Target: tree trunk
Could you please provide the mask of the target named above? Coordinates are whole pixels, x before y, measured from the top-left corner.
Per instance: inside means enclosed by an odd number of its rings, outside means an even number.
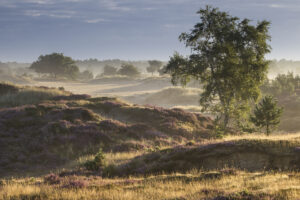
[[[224,130],[226,130],[229,122],[229,116],[228,111],[225,111],[224,113],[224,117],[223,126]]]

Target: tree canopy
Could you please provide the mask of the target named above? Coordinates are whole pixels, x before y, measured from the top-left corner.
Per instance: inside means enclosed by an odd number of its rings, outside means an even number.
[[[134,65],[130,64],[122,64],[121,68],[118,71],[119,74],[121,75],[135,77],[140,75],[140,73],[136,67]]]
[[[191,48],[191,54],[187,58],[176,53],[171,57],[166,69],[172,75],[172,83],[185,85],[192,79],[199,80],[203,88],[203,92],[200,96],[200,104],[204,111],[208,111],[216,114],[218,119],[222,121],[223,128],[227,127],[231,119],[239,124],[243,117],[250,109],[248,105],[251,100],[257,101],[260,94],[260,87],[266,77],[269,62],[265,58],[265,54],[269,53],[271,49],[267,42],[271,39],[268,33],[270,22],[266,21],[259,22],[255,25],[251,25],[249,19],[245,19],[241,20],[237,17],[232,17],[226,12],[222,12],[217,8],[207,7],[199,10],[200,22],[196,24],[190,33],[182,33],[179,38],[187,47]]]
[[[267,80],[263,86],[262,87],[263,92],[274,95],[274,96],[278,97],[282,97],[294,95],[300,92],[300,76],[298,75],[294,75],[294,73],[290,72],[286,74],[278,74],[277,77],[276,76],[274,80]]]
[[[117,73],[117,68],[110,65],[105,65],[102,75],[116,75]]]
[[[154,72],[158,71],[161,67],[163,63],[161,61],[155,60],[150,60],[148,61],[149,65],[146,69],[148,71],[146,72],[152,73],[152,76]]]
[[[56,78],[58,75],[61,76],[75,79],[79,72],[79,68],[75,65],[75,61],[70,57],[65,56],[61,53],[51,53],[53,54],[43,55],[39,56],[38,60],[32,63],[31,67],[30,65],[30,69],[31,69],[38,73],[50,74],[54,76]]]

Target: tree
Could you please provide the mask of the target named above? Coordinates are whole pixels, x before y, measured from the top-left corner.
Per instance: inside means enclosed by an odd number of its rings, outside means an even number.
[[[134,65],[130,64],[123,64],[119,70],[118,71],[119,74],[132,77],[135,77],[140,75],[140,72],[138,70]]]
[[[161,67],[163,63],[161,61],[153,60],[149,60],[148,63],[149,63],[149,67],[146,68],[147,72],[152,73],[152,76],[154,72],[159,70]]]
[[[269,81],[265,83],[262,87],[262,91],[273,95],[277,97],[284,97],[288,96],[295,95],[298,90],[300,90],[300,77],[299,75],[295,75],[291,72],[286,73],[288,74],[278,74],[275,80]]]
[[[80,73],[79,72],[78,78],[81,79],[86,80],[90,80],[94,78],[94,76],[92,72],[88,70],[86,70],[84,71]]]
[[[277,106],[277,101],[272,97],[274,96],[267,95],[269,96],[265,96],[263,100],[255,107],[253,116],[251,116],[251,120],[256,126],[261,128],[265,127],[266,131],[266,134],[269,135],[271,128],[277,126],[280,122],[280,117],[283,111],[283,108]]]
[[[228,13],[219,11],[219,9],[208,6],[204,9],[200,9],[198,12],[201,21],[195,25],[193,30],[189,33],[182,33],[178,39],[184,42],[186,46],[191,48],[191,55],[184,57],[176,53],[170,59],[167,65],[166,69],[171,75],[173,84],[180,84],[185,86],[190,80],[195,79],[199,81],[203,88],[203,92],[200,96],[200,104],[203,108],[202,111],[208,111],[215,114],[217,119],[222,122],[222,127],[226,129],[231,119],[236,123],[240,123],[241,119],[246,119],[246,114],[250,111],[249,101],[257,101],[260,94],[260,86],[265,80],[269,62],[265,58],[265,54],[270,52],[270,47],[267,43],[270,38],[268,31],[270,23],[266,21],[257,22],[257,25],[250,25],[250,20],[246,19],[240,20],[239,18],[230,16]]]
[[[52,74],[55,78],[59,75],[65,77],[75,79],[79,72],[79,68],[75,65],[75,61],[70,57],[65,56],[61,53],[51,53],[53,54],[39,56],[38,60],[32,63],[33,64],[29,67],[36,72],[39,73]]]
[[[102,74],[103,75],[116,75],[117,73],[117,68],[109,65],[105,65],[104,70]]]

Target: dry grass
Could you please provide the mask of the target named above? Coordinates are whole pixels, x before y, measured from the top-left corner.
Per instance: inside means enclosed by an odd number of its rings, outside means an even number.
[[[16,93],[8,93],[0,96],[0,107],[8,107],[24,105],[31,104],[36,104],[44,100],[48,100],[51,99],[56,96],[65,96],[70,95],[70,93],[62,90],[60,90],[53,88],[48,88],[28,87],[20,87],[19,91]]]
[[[266,135],[261,133],[252,134],[236,135],[229,135],[222,139],[223,141],[238,140],[244,139],[249,140],[274,140],[272,141],[281,140],[299,140],[300,138],[300,132],[298,133],[286,133],[282,134],[278,133],[279,134],[273,134],[269,136]]]
[[[203,172],[194,170],[186,174],[175,174],[151,176],[146,178],[140,177],[134,177],[123,179],[103,179],[99,177],[66,177],[62,178],[62,183],[54,185],[45,184],[42,179],[31,179],[13,180],[2,181],[0,193],[0,199],[75,199],[124,199],[129,200],[150,199],[154,200],[159,199],[215,199],[223,197],[229,199],[300,199],[300,174],[295,172],[283,173],[261,172],[253,173],[233,170],[233,173],[225,173],[220,176],[211,176],[218,173],[213,171],[211,172]],[[82,188],[75,188],[63,187],[69,180],[69,179],[88,182],[86,186]]]

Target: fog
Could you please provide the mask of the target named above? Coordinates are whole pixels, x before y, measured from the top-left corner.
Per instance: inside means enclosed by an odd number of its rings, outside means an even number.
[[[0,63],[0,76],[1,80],[23,85],[58,87],[64,87],[65,89],[74,93],[83,94],[88,94],[94,97],[102,96],[117,97],[125,100],[130,103],[139,104],[149,104],[168,108],[177,107],[185,108],[188,107],[189,111],[192,106],[195,110],[199,110],[198,103],[199,95],[201,92],[201,86],[195,81],[189,84],[188,87],[183,88],[179,86],[176,87],[171,84],[171,79],[168,74],[160,75],[157,71],[153,75],[146,70],[149,65],[148,61],[125,61],[117,59],[107,60],[87,59],[89,60],[77,60],[76,64],[79,68],[80,72],[87,71],[91,72],[92,77],[79,80],[54,79],[47,75],[40,75],[29,69],[31,63],[20,63],[14,62],[4,63]],[[273,80],[278,74],[285,74],[292,71],[295,75],[300,74],[300,61],[282,60],[272,60],[270,63],[268,77]],[[106,76],[102,75],[105,66],[112,66],[118,69],[124,63],[129,63],[136,67],[141,74],[139,77],[129,77],[118,75]],[[162,62],[164,66],[167,62]]]

